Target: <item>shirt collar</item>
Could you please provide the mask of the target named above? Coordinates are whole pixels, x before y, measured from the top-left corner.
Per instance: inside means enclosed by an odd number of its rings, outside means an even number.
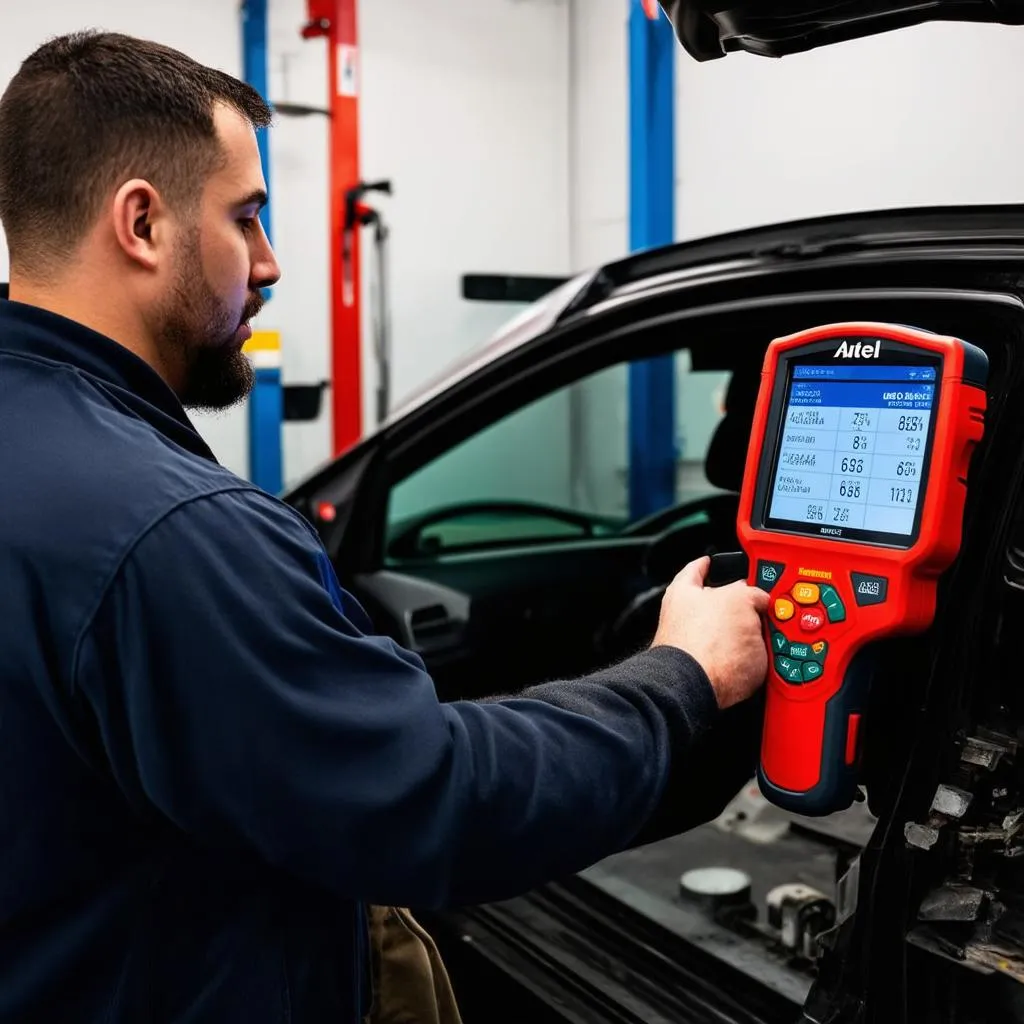
[[[41,308],[7,299],[0,299],[0,351],[35,358],[70,367],[117,391],[135,412],[170,439],[194,453],[216,462],[214,455],[197,431],[174,392],[151,366],[123,345],[75,321]]]

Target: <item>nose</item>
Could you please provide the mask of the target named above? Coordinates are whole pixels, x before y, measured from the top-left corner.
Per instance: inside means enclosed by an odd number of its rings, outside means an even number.
[[[270,287],[278,282],[282,275],[281,270],[270,242],[260,223],[259,236],[253,254],[251,269],[251,287],[256,290]]]

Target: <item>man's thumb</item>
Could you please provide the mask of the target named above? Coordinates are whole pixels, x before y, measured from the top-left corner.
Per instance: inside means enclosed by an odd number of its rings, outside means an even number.
[[[703,588],[710,566],[710,557],[704,556],[687,564],[677,575],[677,581],[688,586]]]

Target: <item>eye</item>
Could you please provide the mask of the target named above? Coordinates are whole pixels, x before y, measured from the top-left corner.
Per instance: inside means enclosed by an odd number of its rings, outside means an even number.
[[[249,217],[245,217],[239,218],[238,222],[244,233],[247,233],[255,229],[257,217],[251,216]]]

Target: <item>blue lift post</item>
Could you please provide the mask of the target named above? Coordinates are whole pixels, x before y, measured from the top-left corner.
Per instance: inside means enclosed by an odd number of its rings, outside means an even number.
[[[283,394],[279,337],[269,332],[262,332],[251,348],[255,371],[255,384],[248,400],[249,436],[249,478],[254,484],[273,494],[278,494],[283,488],[283,455],[282,450]],[[268,0],[244,0],[241,6],[244,78],[268,101]],[[262,129],[256,134],[264,178],[270,192],[269,143],[267,129]],[[270,203],[261,212],[260,217],[267,236],[271,237]]]
[[[648,0],[629,0],[629,101],[630,178],[629,245],[635,251],[672,243],[675,239],[675,35],[659,4]],[[677,451],[675,405],[675,356],[664,356],[629,365],[628,417],[629,421],[629,511],[633,521],[676,504]]]

